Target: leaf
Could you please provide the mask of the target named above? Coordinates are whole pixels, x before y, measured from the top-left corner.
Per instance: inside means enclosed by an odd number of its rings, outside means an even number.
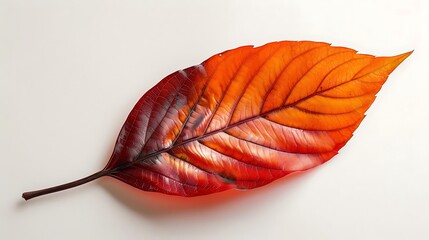
[[[26,199],[76,186],[103,176],[111,176],[142,190],[185,196],[205,195],[230,189],[250,189],[264,185],[293,172],[310,169],[331,159],[350,138],[388,76],[411,52],[391,57],[377,57],[357,53],[353,49],[331,46],[325,43],[304,41],[300,42],[283,41],[270,43],[260,47],[244,46],[215,55],[198,65],[172,73],[143,95],[132,110],[120,132],[110,161],[103,170],[83,179],[55,187],[22,194]]]

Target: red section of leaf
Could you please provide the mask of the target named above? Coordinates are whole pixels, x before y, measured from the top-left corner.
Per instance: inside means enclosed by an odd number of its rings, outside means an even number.
[[[310,169],[331,159],[350,138],[388,76],[411,52],[391,57],[377,57],[359,54],[354,50],[318,42],[284,42],[268,43],[262,47],[245,46],[215,55],[198,65],[173,73],[162,80],[142,97],[132,110],[120,132],[111,159],[104,170],[84,179],[54,188],[23,194],[26,199],[36,196],[72,187],[105,175],[111,176],[143,190],[185,196],[203,195],[235,188],[247,189],[262,186],[292,172]]]

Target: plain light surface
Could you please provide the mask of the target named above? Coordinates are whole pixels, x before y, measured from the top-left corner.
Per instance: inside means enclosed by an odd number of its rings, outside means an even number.
[[[429,124],[428,19],[424,19],[429,13],[427,1],[363,1],[266,1],[116,1],[0,0],[0,159],[1,163],[0,186],[0,239],[308,239],[429,239]],[[21,197],[22,192],[52,186],[86,176],[102,168],[108,160],[118,133],[128,113],[141,95],[166,75],[176,70],[197,64],[214,54],[224,50],[250,44],[258,45],[277,40],[308,40],[323,41],[377,55],[394,55],[415,49],[414,53],[393,72],[353,138],[332,161],[317,168],[252,191],[232,191],[196,198],[184,198],[137,191],[113,179],[104,178],[74,189],[25,202]]]

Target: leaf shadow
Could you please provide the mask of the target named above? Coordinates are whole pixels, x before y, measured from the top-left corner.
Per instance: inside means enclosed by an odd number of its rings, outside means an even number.
[[[167,195],[159,193],[141,191],[122,182],[113,178],[103,178],[99,183],[107,192],[133,212],[145,217],[154,218],[168,218],[173,216],[178,217],[182,215],[199,214],[206,212],[219,212],[228,211],[228,209],[234,209],[238,207],[248,209],[253,209],[255,204],[261,205],[268,204],[272,198],[292,194],[304,184],[307,174],[315,170],[313,169],[301,172],[297,172],[259,188],[248,190],[230,190],[214,194],[188,198],[184,197]]]

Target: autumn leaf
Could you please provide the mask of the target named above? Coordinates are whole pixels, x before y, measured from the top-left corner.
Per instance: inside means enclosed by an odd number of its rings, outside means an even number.
[[[77,186],[103,176],[113,177],[142,190],[184,196],[195,196],[209,194],[230,189],[250,189],[264,185],[293,172],[307,170],[328,161],[344,146],[363,119],[365,111],[369,108],[388,76],[411,52],[391,57],[375,57],[371,55],[359,54],[353,49],[331,46],[327,43],[303,41],[299,42],[285,41],[270,43],[260,47],[245,46],[214,55],[199,65],[172,73],[143,95],[132,110],[120,132],[110,160],[103,170],[85,178],[55,187],[23,194],[23,198],[27,199]]]

